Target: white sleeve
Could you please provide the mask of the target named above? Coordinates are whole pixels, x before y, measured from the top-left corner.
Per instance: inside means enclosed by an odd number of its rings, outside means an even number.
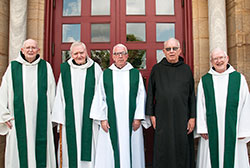
[[[50,113],[52,113],[53,106],[55,97],[55,93],[56,85],[54,75],[51,67],[49,63],[47,63],[48,75],[48,89],[49,105],[51,110]]]
[[[92,104],[91,106],[90,117],[91,118],[95,120],[107,120],[107,112],[106,95],[104,90],[103,77],[103,72],[99,80],[96,91],[95,92]]]
[[[247,137],[249,142],[250,138],[250,121],[249,123],[250,115],[250,102],[248,86],[244,76],[242,74],[241,76],[241,80],[240,95],[238,111],[239,112],[238,129],[238,138],[243,137]]]
[[[94,88],[97,88],[98,82],[99,84],[100,77],[102,74],[102,70],[100,66],[98,65],[100,64],[95,63],[95,80],[96,78],[95,85],[96,87]],[[96,90],[96,89],[95,89],[95,90]]]
[[[65,122],[65,107],[64,94],[62,84],[61,75],[60,75],[57,86],[56,95],[53,107],[52,114],[52,122],[57,123],[64,124]]]
[[[136,101],[136,108],[135,112],[134,119],[138,119],[142,120],[141,123],[146,129],[150,127],[151,126],[151,122],[149,116],[145,116],[145,109],[146,97],[146,93],[144,85],[142,76],[141,75],[140,73],[139,76],[139,83],[137,96]]]
[[[139,83],[137,95],[136,102],[136,108],[135,112],[134,119],[145,119],[145,109],[146,97],[146,93],[143,81],[141,74],[139,74]]]
[[[203,79],[201,79],[198,85],[197,98],[197,109],[196,126],[196,133],[199,134],[204,134],[208,133],[207,127],[206,116],[206,110],[205,97],[203,89],[202,80]]]
[[[5,123],[6,122],[10,120],[12,118],[14,118],[11,114],[8,107],[9,104],[8,99],[9,101],[8,89],[11,89],[8,87],[12,87],[11,84],[11,82],[7,79],[10,78],[11,78],[11,67],[10,64],[6,71],[2,79],[2,81],[0,89],[0,123],[0,135],[4,135],[8,133],[9,129]]]

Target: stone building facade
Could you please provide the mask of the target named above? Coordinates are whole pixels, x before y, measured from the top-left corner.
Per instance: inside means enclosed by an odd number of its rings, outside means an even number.
[[[194,75],[196,87],[200,79],[200,77],[206,73],[210,67],[209,53],[212,45],[220,44],[220,39],[227,39],[222,41],[221,47],[225,46],[230,58],[229,62],[234,66],[236,70],[244,74],[249,85],[250,83],[250,0],[192,0],[193,33],[193,45]],[[41,50],[41,55],[43,55],[44,42],[45,12],[45,1],[37,0],[1,0],[0,3],[0,81],[11,58],[9,56],[9,50],[13,49],[8,47],[12,45],[10,41],[10,16],[15,4],[15,1],[23,1],[27,2],[27,15],[26,38],[32,38],[38,41],[38,44]],[[217,27],[213,25],[215,20],[213,18],[215,14],[209,10],[215,8],[211,5],[218,5],[221,2],[225,6],[218,10],[222,17],[219,19],[223,19],[223,8],[225,8],[225,23],[226,28],[219,30],[221,26]],[[5,140],[5,136],[0,136],[0,167],[3,167],[3,160]],[[225,32],[226,37],[222,37],[215,38],[216,34],[211,36],[212,32],[211,28],[217,28],[220,33],[220,31]],[[17,47],[21,48],[21,45]]]
[[[0,2],[0,76],[2,77],[6,69],[8,64],[8,39],[9,21],[9,0],[3,0],[1,1]],[[3,167],[4,156],[5,140],[5,136],[0,136],[0,167]],[[2,78],[0,80],[1,81]]]

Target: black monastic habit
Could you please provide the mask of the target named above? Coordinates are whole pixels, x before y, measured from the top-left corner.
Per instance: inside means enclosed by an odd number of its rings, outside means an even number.
[[[169,63],[165,58],[159,63],[154,66],[151,72],[148,85],[146,112],[147,115],[154,116],[156,117],[156,126],[154,138],[154,149],[153,168],[194,168],[194,146],[193,133],[187,135],[187,123],[190,118],[195,118],[195,107],[194,80],[190,67],[183,62],[183,58],[179,56],[179,61],[176,63]]]

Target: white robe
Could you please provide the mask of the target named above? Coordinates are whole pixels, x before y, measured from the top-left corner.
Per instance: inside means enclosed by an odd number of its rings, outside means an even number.
[[[96,85],[102,71],[99,65],[89,58],[87,56],[87,63],[83,65],[78,66],[72,63],[72,58],[68,60],[69,66],[70,64],[71,76],[72,92],[74,107],[75,126],[76,132],[77,154],[77,164],[79,168],[93,168],[94,166],[95,145],[97,140],[98,126],[94,121],[92,127],[92,141],[91,162],[85,161],[81,161],[81,137],[82,127],[83,105],[84,99],[85,83],[86,73],[88,68],[95,64],[95,81]],[[64,93],[62,83],[61,74],[57,85],[57,89],[55,101],[53,109],[52,117],[52,121],[56,123],[62,124],[62,158],[63,162],[62,168],[69,168],[68,158],[67,141],[66,137],[65,116],[65,104]],[[60,150],[58,147],[58,165],[60,165]]]
[[[250,121],[249,123],[250,115],[250,111],[249,104],[250,106],[249,97],[249,92],[247,83],[244,76],[241,74],[241,84],[239,94],[238,114],[237,121],[236,141],[235,150],[235,157],[234,168],[248,168],[249,166],[247,146],[250,136]],[[221,73],[216,72],[211,68],[209,72],[212,76],[214,85],[214,89],[216,105],[217,117],[218,132],[219,158],[219,167],[223,168],[224,154],[224,146],[225,124],[225,120],[226,106],[228,83],[229,77],[229,73],[235,71],[231,65],[225,72]],[[206,119],[206,109],[204,93],[203,88],[202,81],[201,79],[198,86],[197,103],[197,124],[196,128],[197,134],[204,134],[208,133]],[[210,158],[209,141],[201,137],[198,147],[197,162],[197,168],[210,168],[211,166]],[[240,137],[246,137],[245,139],[239,140]]]
[[[130,138],[129,127],[129,70],[133,68],[131,64],[127,62],[127,65],[121,69],[119,69],[113,64],[109,67],[112,69],[113,79],[114,105],[115,104],[116,119],[118,136],[119,149],[120,159],[120,168],[130,168],[130,151],[129,138]],[[101,127],[99,131],[97,146],[96,149],[96,161],[95,168],[114,168],[114,159],[113,150],[110,138],[110,134],[105,132]],[[106,97],[104,88],[103,83],[103,75],[102,75],[94,98],[91,110],[90,117],[94,119],[99,121],[108,119],[107,114],[107,108]],[[141,125],[138,130],[132,132],[131,144],[132,148],[132,168],[145,168],[144,146],[142,129]],[[140,73],[138,91],[136,101],[136,108],[135,112],[134,119],[145,119],[145,99],[146,97],[145,90],[142,78]],[[147,125],[147,127],[151,125]]]
[[[23,91],[24,101],[25,115],[26,125],[27,145],[27,149],[28,167],[36,168],[35,147],[36,132],[37,108],[37,73],[38,65],[40,58],[31,63],[26,62],[19,54],[19,57],[15,60],[23,64],[22,68],[23,72]],[[2,79],[2,83],[0,89],[0,135],[6,135],[5,161],[5,168],[19,168],[19,158],[17,142],[15,122],[11,121],[13,127],[10,130],[5,123],[7,121],[14,117],[13,94],[12,78],[11,69],[11,63],[7,69]],[[48,110],[47,125],[47,168],[55,168],[56,164],[55,159],[54,144],[52,127],[51,118],[51,112],[53,104],[55,93],[55,82],[53,74],[51,67],[49,63],[47,63],[47,73],[48,81],[47,100]]]

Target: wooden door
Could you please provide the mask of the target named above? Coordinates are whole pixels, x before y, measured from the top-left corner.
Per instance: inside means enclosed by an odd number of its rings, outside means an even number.
[[[91,58],[100,63],[103,70],[113,63],[111,55],[113,46],[118,43],[126,45],[129,51],[129,60],[133,66],[139,69],[143,76],[146,85],[153,65],[160,61],[164,56],[162,51],[163,47],[163,42],[171,37],[177,38],[180,42],[184,52],[183,58],[190,61],[186,62],[193,68],[192,59],[192,55],[185,55],[188,49],[185,44],[187,40],[187,29],[192,29],[192,25],[185,24],[185,0],[52,0],[46,0],[45,45],[45,57],[52,65],[57,80],[60,72],[60,64],[66,60],[69,56],[69,49],[73,41],[81,41],[86,44],[88,53]],[[149,130],[144,131],[145,139],[145,148],[147,165],[152,164],[153,146],[153,131],[151,127]],[[187,11],[191,11],[189,6]],[[193,15],[189,14],[189,18]]]

